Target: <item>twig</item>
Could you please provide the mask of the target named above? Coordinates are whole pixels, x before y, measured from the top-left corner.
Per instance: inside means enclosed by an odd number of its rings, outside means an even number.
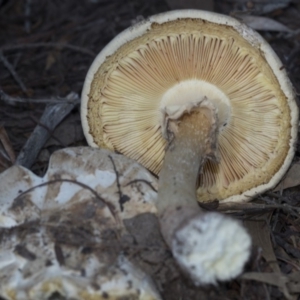
[[[33,191],[38,188],[44,187],[45,186],[49,186],[53,184],[62,183],[66,182],[72,184],[80,186],[83,189],[85,189],[92,193],[93,196],[101,203],[106,206],[112,215],[115,220],[118,224],[122,224],[120,218],[113,205],[108,201],[107,201],[102,197],[98,193],[95,189],[84,183],[75,180],[69,179],[53,179],[55,180],[50,180],[40,184],[34,186],[20,193],[14,200],[15,201],[21,198],[25,195]]]
[[[155,192],[157,192],[157,191],[149,181],[142,179],[136,179],[134,180],[133,180],[127,183],[125,186],[130,186],[128,185],[134,184],[140,182],[142,182],[146,184]]]
[[[278,260],[280,260],[286,263],[287,264],[291,265],[292,266],[299,271],[300,271],[300,268],[298,264],[294,262],[282,257],[278,255],[276,256]]]
[[[297,30],[294,30],[291,32],[285,35],[285,36],[287,39],[292,38],[294,39],[296,35],[298,35],[300,33],[300,29],[295,29]]]
[[[262,212],[276,209],[280,209],[287,212],[296,217],[299,217],[300,209],[299,207],[292,206],[287,204],[268,204],[246,203],[239,203],[241,204],[228,202],[226,203],[219,203],[219,205],[217,208],[218,211],[222,211],[227,213],[242,212],[240,211],[247,212]]]
[[[28,43],[28,44],[8,45],[1,47],[0,50],[1,51],[17,50],[24,49],[37,48],[41,47],[58,48],[64,48],[69,49],[74,51],[83,53],[93,57],[95,57],[96,54],[94,52],[84,48],[78,46],[62,43]]]
[[[49,104],[70,103],[74,103],[74,99],[62,98],[57,97],[53,98],[43,99],[29,99],[17,97],[13,97],[7,94],[0,88],[0,101],[2,101],[9,105],[15,106],[18,103],[26,104],[31,103]]]
[[[112,208],[105,199],[100,196],[95,189],[92,188],[88,185],[78,181],[70,179],[56,179],[54,180],[46,181],[46,182],[36,185],[20,193],[14,200],[15,201],[21,198],[25,195],[39,188],[50,185],[58,183],[62,183],[66,182],[72,184],[80,186],[83,189],[85,189],[91,192],[96,199],[104,205],[108,207],[108,208],[114,216],[115,212],[111,210],[113,209]]]
[[[77,94],[72,92],[67,97],[68,100],[73,100],[73,103],[63,103],[47,105],[41,118],[40,122],[43,126],[39,125],[38,124],[17,157],[16,164],[24,166],[30,168],[34,162],[40,151],[44,145],[51,135],[51,133],[56,127],[72,110],[79,102],[79,98]],[[48,130],[45,129],[47,126]]]
[[[24,27],[25,25],[25,31],[26,33],[30,33],[31,31],[31,24],[30,20],[31,10],[31,0],[26,0],[25,4],[25,8],[24,12],[25,16],[25,22]]]
[[[64,147],[65,149],[67,146],[67,144],[66,144],[54,135],[52,131],[54,131],[50,129],[42,123],[41,124],[40,120],[33,116],[31,116],[31,118],[35,123],[35,124],[40,126],[46,129],[49,133],[52,139],[56,141],[60,145]]]
[[[113,159],[111,155],[108,155],[108,156],[112,163],[114,171],[116,175],[116,180],[118,191],[119,197],[119,201],[120,209],[123,213],[124,209],[124,203],[125,203],[130,200],[129,196],[125,194],[122,193],[121,186],[119,180],[119,178],[120,176]]]
[[[278,245],[282,247],[287,253],[298,259],[300,259],[300,250],[299,250],[295,248],[283,239],[279,234],[275,234],[275,239]]]
[[[10,72],[14,79],[18,84],[24,93],[27,93],[27,89],[26,87],[17,73],[14,68],[6,58],[3,54],[0,48],[0,59],[4,65],[8,70]]]

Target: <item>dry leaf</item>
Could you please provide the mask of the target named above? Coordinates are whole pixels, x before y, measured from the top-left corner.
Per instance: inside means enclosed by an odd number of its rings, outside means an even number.
[[[286,174],[284,178],[280,182],[273,190],[274,191],[284,190],[285,189],[299,185],[300,185],[300,163],[298,162],[295,163],[294,162]]]
[[[263,31],[272,31],[287,32],[291,32],[293,31],[286,26],[270,18],[266,17],[257,16],[245,15],[239,15],[235,17],[238,17],[243,22],[253,29]]]
[[[285,297],[290,300],[296,300],[297,296],[292,295],[289,293],[294,293],[300,289],[300,283],[295,280],[294,277],[300,277],[300,272],[295,273],[288,276],[286,276],[280,273],[266,273],[252,272],[248,272],[250,273],[246,273],[241,276],[242,279],[259,281],[260,282],[265,283],[276,286],[283,292]]]
[[[82,140],[84,140],[84,137],[81,124],[80,117],[79,115],[71,114],[59,125],[57,127],[54,131],[51,137],[47,142],[45,146],[46,147],[52,146],[55,145],[63,145],[64,147],[72,145]]]
[[[273,249],[273,245],[271,241],[270,236],[269,219],[272,213],[268,213],[261,215],[261,220],[248,220],[244,221],[244,224],[250,234],[252,239],[253,245],[258,246],[262,248],[262,255],[267,262],[275,273],[280,273],[280,269]]]
[[[300,272],[296,272],[291,274],[290,273],[289,278],[292,282],[288,283],[288,287],[291,293],[300,293]]]

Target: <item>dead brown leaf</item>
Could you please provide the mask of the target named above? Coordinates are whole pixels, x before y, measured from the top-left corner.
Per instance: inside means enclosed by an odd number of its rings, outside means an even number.
[[[46,147],[52,146],[55,145],[62,145],[66,147],[66,146],[73,145],[78,142],[84,139],[84,137],[81,124],[80,117],[79,115],[71,114],[55,129],[51,137],[47,142],[45,146]]]
[[[298,297],[295,295],[290,295],[293,293],[298,293],[298,290],[300,290],[300,285],[299,281],[300,276],[300,272],[294,273],[290,275],[284,275],[280,273],[266,273],[252,272],[248,272],[250,273],[246,273],[241,276],[242,279],[258,281],[259,282],[265,283],[276,286],[283,292],[286,299],[292,300],[296,300]],[[295,280],[295,276],[299,280]]]
[[[239,19],[250,27],[256,30],[263,31],[269,31],[288,32],[292,32],[292,30],[287,27],[279,22],[267,17],[248,15],[241,15],[237,16]]]
[[[273,190],[274,191],[284,190],[285,189],[299,185],[300,185],[300,163],[298,162],[294,162],[286,174],[284,178],[280,182]]]
[[[251,236],[254,247],[255,246],[261,247],[262,251],[262,255],[274,272],[280,273],[280,269],[273,249],[273,245],[271,241],[270,234],[271,234],[269,222],[272,213],[268,212],[260,216],[260,220],[248,220],[244,221],[244,224]]]

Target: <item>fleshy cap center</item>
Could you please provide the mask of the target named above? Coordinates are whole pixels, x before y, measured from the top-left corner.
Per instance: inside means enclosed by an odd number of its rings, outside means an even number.
[[[187,107],[189,103],[197,103],[205,97],[216,108],[218,116],[218,126],[220,131],[229,123],[230,119],[231,111],[231,107],[229,98],[218,88],[214,85],[209,83],[202,80],[185,80],[175,85],[166,91],[162,97],[160,104],[160,110],[162,113],[161,120],[161,124],[163,124],[164,113],[169,107],[173,107],[182,106]]]

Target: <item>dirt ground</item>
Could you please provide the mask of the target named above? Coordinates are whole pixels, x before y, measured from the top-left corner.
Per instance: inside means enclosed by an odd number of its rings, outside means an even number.
[[[47,168],[50,155],[56,150],[72,146],[87,145],[81,129],[78,94],[80,95],[86,73],[97,53],[114,37],[123,30],[138,21],[151,15],[177,8],[210,8],[217,12],[231,15],[246,21],[245,16],[255,17],[249,21],[271,45],[280,58],[294,86],[298,97],[300,90],[300,0],[256,0],[252,1],[240,0],[190,1],[132,0],[85,0],[79,1],[37,0],[0,0],[0,172],[10,167],[21,154],[27,153],[23,148],[36,126],[44,128],[46,138],[37,157],[23,157],[25,164],[38,175],[44,174]],[[246,267],[244,275],[233,281],[205,287],[194,287],[191,282],[179,273],[171,257],[168,257],[168,267],[164,277],[153,275],[165,300],[232,299],[258,300],[263,299],[300,299],[300,186],[296,186],[279,191],[268,192],[248,204],[227,208],[227,212],[244,221],[254,241],[251,260]],[[64,110],[65,117],[57,126],[51,123],[44,122],[43,113],[50,106],[60,101],[70,102],[73,98],[72,106],[67,105]],[[300,162],[300,147],[298,142],[294,163]],[[133,224],[127,223],[133,235],[138,235]],[[152,238],[159,240],[161,236],[152,229]],[[257,16],[267,17],[262,25],[258,21]],[[209,209],[222,209],[215,202]],[[296,172],[295,181],[300,177],[300,172]],[[141,257],[140,265],[146,264]],[[276,26],[271,21],[277,21]]]

